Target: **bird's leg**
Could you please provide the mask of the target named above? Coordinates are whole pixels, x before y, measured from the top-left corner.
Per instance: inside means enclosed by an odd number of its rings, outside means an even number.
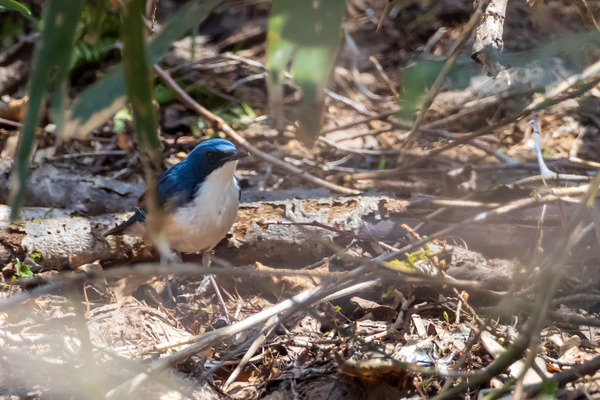
[[[209,277],[219,301],[224,310],[225,318],[228,324],[231,324],[230,319],[228,311],[226,305],[213,275],[209,273]],[[209,269],[211,262],[211,250],[208,250],[203,253],[202,257],[202,261],[203,267]]]
[[[174,262],[182,262],[181,253],[173,249],[173,253],[168,257],[166,257],[161,253],[160,257],[161,265],[168,265]],[[163,276],[165,281],[168,298],[176,304],[176,300],[173,294],[168,274],[164,273]]]

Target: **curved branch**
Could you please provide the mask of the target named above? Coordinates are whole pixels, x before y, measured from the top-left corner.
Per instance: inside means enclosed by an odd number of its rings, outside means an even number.
[[[280,160],[258,149],[247,141],[233,129],[221,118],[208,110],[198,103],[182,89],[168,73],[157,65],[154,66],[157,73],[165,82],[170,87],[174,90],[178,99],[188,107],[202,115],[206,118],[217,123],[219,129],[226,133],[236,144],[248,151],[251,155],[271,164],[314,184],[325,187],[335,192],[348,195],[356,195],[362,193],[359,190],[343,187],[314,176],[303,170]]]

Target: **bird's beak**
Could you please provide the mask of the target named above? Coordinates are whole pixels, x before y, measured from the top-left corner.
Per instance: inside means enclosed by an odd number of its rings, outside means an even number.
[[[236,151],[228,154],[224,157],[224,159],[226,162],[238,160],[246,157],[249,156],[249,153],[240,151]]]

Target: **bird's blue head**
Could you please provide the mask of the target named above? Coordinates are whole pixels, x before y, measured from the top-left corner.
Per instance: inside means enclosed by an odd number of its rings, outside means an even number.
[[[200,186],[210,177],[224,184],[231,181],[235,167],[235,161],[247,156],[245,152],[238,151],[232,143],[224,139],[211,139],[201,143],[194,148],[184,160],[163,173],[159,179],[157,187],[160,204],[166,204],[174,197],[176,198],[175,205],[181,205],[191,201]]]
[[[224,139],[217,138],[204,141],[195,147],[189,154],[184,161],[188,170],[203,180],[214,171],[233,161],[246,157],[248,153],[238,151],[232,143]]]
[[[207,140],[196,146],[190,153],[187,158],[188,161],[195,164],[199,164],[208,169],[213,170],[218,168],[228,162],[240,159],[248,155],[247,153],[238,151],[234,145],[229,141],[224,139],[217,138]]]

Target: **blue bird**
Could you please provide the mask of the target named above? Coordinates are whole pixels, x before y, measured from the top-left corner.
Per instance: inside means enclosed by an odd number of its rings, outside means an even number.
[[[249,153],[238,151],[232,143],[224,139],[211,139],[198,144],[184,160],[165,171],[157,181],[158,206],[166,213],[162,231],[171,248],[184,253],[203,252],[206,256],[229,231],[236,217],[241,194],[239,183],[234,173],[238,160],[247,156]],[[104,236],[118,234],[139,223],[144,223],[146,218],[146,209],[141,207],[125,222],[106,232]]]

